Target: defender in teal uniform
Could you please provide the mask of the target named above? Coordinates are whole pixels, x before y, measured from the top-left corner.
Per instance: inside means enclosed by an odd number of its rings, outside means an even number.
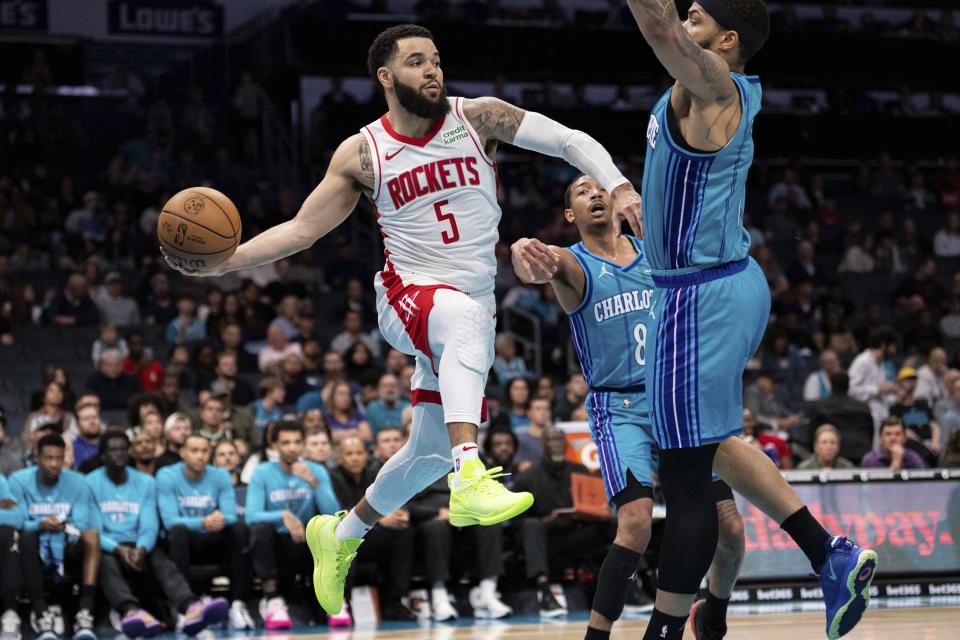
[[[651,270],[638,239],[619,236],[613,225],[609,194],[592,177],[580,176],[569,184],[565,194],[565,218],[577,226],[582,242],[565,249],[547,246],[537,240],[521,239],[512,246],[514,268],[522,282],[550,283],[570,320],[573,337],[583,372],[591,390],[585,404],[608,499],[617,510],[617,536],[601,568],[586,638],[607,637],[614,622],[620,617],[627,597],[624,587],[635,573],[650,537],[653,476],[657,467],[657,446],[649,419],[644,377],[651,351],[647,347],[655,329],[654,292]],[[720,525],[719,545],[710,575],[713,587],[729,595],[744,555],[743,525],[729,487],[718,479],[712,487]]]
[[[729,437],[742,431],[742,376],[746,362],[762,339],[770,309],[768,289],[760,267],[748,257],[749,237],[742,225],[746,178],[753,156],[752,129],[762,98],[759,78],[744,74],[745,63],[759,51],[769,34],[769,17],[763,0],[700,0],[691,4],[686,21],[680,22],[674,0],[628,0],[629,7],[647,43],[676,82],[657,103],[647,125],[647,152],[642,190],[643,216],[628,221],[641,234],[657,288],[657,330],[653,333],[651,363],[646,372],[652,424],[661,448],[660,473],[668,514],[661,557],[657,603],[644,640],[680,638],[700,581],[710,562],[718,531],[707,491],[715,465],[720,476],[781,524],[806,554],[820,579],[827,611],[826,633],[831,640],[847,633],[857,624],[869,601],[869,591],[878,556],[841,537],[830,537],[769,463],[762,462]],[[696,638],[718,638],[724,631],[717,620],[698,620],[695,612],[691,625]]]

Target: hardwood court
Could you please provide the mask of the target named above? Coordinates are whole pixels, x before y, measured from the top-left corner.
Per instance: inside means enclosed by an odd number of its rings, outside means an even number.
[[[296,640],[515,640],[582,640],[586,624],[584,621],[568,622],[557,621],[514,625],[494,623],[479,623],[475,626],[448,626],[440,625],[409,630],[375,630],[334,631],[330,634],[297,634]],[[955,640],[960,637],[960,608],[874,609],[845,640]],[[734,616],[730,618],[727,640],[819,640],[825,638],[823,614],[818,613],[790,613],[779,615]],[[646,626],[646,620],[628,620],[620,623],[611,637],[615,640],[634,640],[641,637]],[[684,638],[693,637],[688,630]]]

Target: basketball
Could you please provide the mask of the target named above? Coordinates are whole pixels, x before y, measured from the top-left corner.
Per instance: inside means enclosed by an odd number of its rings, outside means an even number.
[[[223,193],[209,187],[191,187],[181,191],[169,199],[164,206],[157,223],[157,234],[160,245],[173,262],[189,269],[206,269],[216,266],[232,256],[240,242],[241,234],[241,223],[239,213],[233,202]]]

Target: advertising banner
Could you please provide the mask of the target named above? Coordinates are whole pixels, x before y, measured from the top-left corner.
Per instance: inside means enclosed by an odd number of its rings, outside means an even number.
[[[209,0],[109,0],[107,5],[108,17],[108,30],[109,34],[153,35],[208,38],[223,35],[224,17],[223,7]]]

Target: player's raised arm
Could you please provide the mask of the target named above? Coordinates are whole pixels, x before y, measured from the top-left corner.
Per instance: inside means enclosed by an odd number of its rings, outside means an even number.
[[[522,238],[511,245],[511,256],[515,273],[523,283],[550,284],[556,293],[558,301],[565,312],[570,312],[578,307],[583,300],[586,278],[584,271],[577,260],[568,249],[546,244],[536,239]]]
[[[372,157],[365,138],[359,133],[344,141],[334,153],[325,176],[317,186],[307,197],[295,217],[271,228],[240,245],[232,257],[210,270],[196,271],[179,267],[168,260],[170,266],[188,275],[203,276],[216,276],[232,271],[255,267],[275,261],[307,249],[346,219],[354,209],[363,191],[372,189],[373,183]]]
[[[640,198],[626,177],[621,173],[604,147],[592,137],[582,131],[571,129],[539,113],[524,110],[497,98],[485,97],[463,101],[463,113],[481,138],[481,143],[488,149],[499,141],[554,157],[560,157],[587,175],[593,176],[613,197],[613,212],[616,220],[626,218],[638,237],[642,237],[642,224]]]
[[[699,102],[725,104],[736,99],[738,95],[734,81],[730,77],[730,68],[727,62],[717,54],[704,48],[694,40],[681,23],[674,0],[628,0],[629,7],[644,37],[669,74],[679,82]],[[694,3],[687,17],[692,22],[711,19]],[[736,31],[723,31],[722,38],[731,40],[727,43],[732,47],[739,46],[739,36]]]

